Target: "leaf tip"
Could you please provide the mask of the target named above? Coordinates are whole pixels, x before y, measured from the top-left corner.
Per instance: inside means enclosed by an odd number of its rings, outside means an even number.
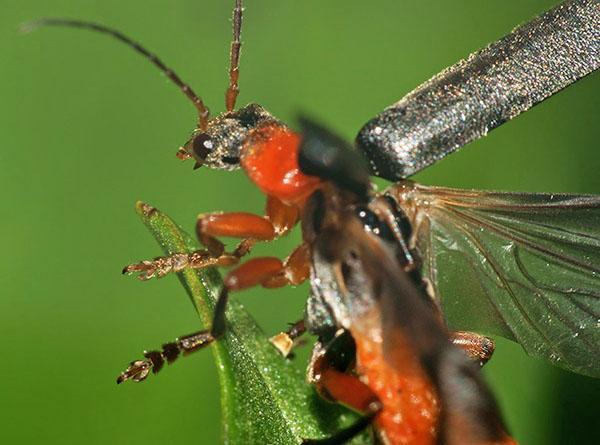
[[[146,218],[151,217],[156,211],[157,213],[157,209],[149,204],[146,203],[141,201],[137,201],[135,207],[137,213],[141,216]]]

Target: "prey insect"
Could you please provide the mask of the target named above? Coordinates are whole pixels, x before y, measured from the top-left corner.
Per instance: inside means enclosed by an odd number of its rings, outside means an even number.
[[[434,314],[440,307],[451,328],[497,333],[519,342],[531,355],[543,357],[574,371],[595,376],[600,375],[598,326],[600,289],[600,198],[593,196],[542,194],[517,194],[425,187],[402,179],[431,164],[598,68],[598,51],[589,35],[597,35],[600,18],[598,3],[590,0],[569,1],[516,29],[512,33],[440,74],[366,125],[357,138],[356,148],[367,156],[373,173],[399,182],[380,196],[388,205],[376,209],[395,231],[393,235],[405,254],[398,272],[421,278],[418,292],[429,294]],[[202,99],[157,57],[121,33],[101,25],[73,20],[43,19],[33,25],[56,25],[86,28],[116,37],[149,59],[181,89],[198,110],[198,126],[177,154],[180,159],[193,159],[196,167],[205,166],[230,170],[241,167],[267,197],[265,216],[238,212],[204,214],[197,220],[197,237],[206,248],[190,254],[177,254],[126,266],[125,273],[137,273],[144,280],[189,268],[237,265],[225,278],[225,289],[217,302],[212,329],[185,336],[133,363],[118,379],[140,381],[184,353],[198,350],[221,336],[225,328],[224,311],[229,293],[259,284],[268,288],[300,283],[309,278],[314,247],[307,239],[284,261],[270,257],[255,258],[238,265],[256,242],[272,240],[287,233],[306,216],[308,199],[334,179],[340,188],[364,197],[369,192],[352,187],[364,187],[364,169],[345,169],[343,157],[314,172],[321,163],[298,165],[300,136],[255,103],[235,110],[238,87],[242,4],[237,0],[234,7],[229,86],[226,93],[226,111],[212,119]],[[456,269],[470,273],[462,296],[444,292],[444,283]],[[322,324],[308,319],[277,339],[276,344],[284,351],[307,326]],[[227,235],[243,240],[230,252],[219,239]],[[475,352],[486,350],[477,345],[477,336],[467,337],[466,344],[473,339]]]

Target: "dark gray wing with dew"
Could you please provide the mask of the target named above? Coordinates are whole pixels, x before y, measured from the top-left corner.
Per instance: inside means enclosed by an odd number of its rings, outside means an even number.
[[[596,0],[568,0],[516,29],[508,35],[443,71],[368,122],[359,132],[356,143],[370,161],[372,173],[388,180],[397,180],[410,176],[509,120],[600,67],[600,2]]]
[[[558,366],[586,375],[600,377],[600,196],[484,192],[417,186],[412,197],[430,204],[418,218],[420,222],[415,237],[424,262],[423,274],[433,283],[448,322],[452,328],[499,334],[519,342],[530,355],[546,358]]]

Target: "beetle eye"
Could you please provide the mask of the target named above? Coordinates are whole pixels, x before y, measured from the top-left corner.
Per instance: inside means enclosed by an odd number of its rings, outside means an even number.
[[[206,133],[201,133],[195,136],[193,141],[192,146],[193,153],[195,158],[200,161],[204,161],[207,157],[214,149],[214,144],[212,140]]]

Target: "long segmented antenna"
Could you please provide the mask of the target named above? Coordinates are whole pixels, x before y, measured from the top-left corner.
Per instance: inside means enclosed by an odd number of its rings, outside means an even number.
[[[180,89],[193,103],[198,111],[198,126],[200,130],[206,130],[208,126],[209,114],[209,110],[202,100],[192,89],[188,84],[184,83],[178,75],[161,61],[158,56],[145,49],[142,45],[123,34],[119,31],[97,23],[70,19],[50,18],[44,18],[25,24],[22,28],[23,31],[28,32],[43,26],[62,26],[80,28],[86,29],[109,35],[124,43],[148,59],[168,77],[171,81],[177,85]],[[237,73],[237,61],[239,58],[239,46],[237,52],[235,72]],[[233,54],[234,45],[232,42],[232,64],[234,59]],[[241,23],[241,9],[240,7],[239,20]],[[235,104],[236,89],[233,99]],[[238,0],[237,4],[242,3]],[[237,80],[237,74],[234,78]],[[235,20],[234,21],[234,30],[235,28]],[[236,15],[234,12],[234,20]],[[235,85],[237,89],[237,82]]]
[[[233,35],[230,52],[229,86],[226,92],[226,96],[225,101],[226,109],[229,113],[234,110],[239,90],[238,82],[239,78],[239,62],[241,46],[241,30],[243,14],[242,0],[237,0],[232,15]]]

